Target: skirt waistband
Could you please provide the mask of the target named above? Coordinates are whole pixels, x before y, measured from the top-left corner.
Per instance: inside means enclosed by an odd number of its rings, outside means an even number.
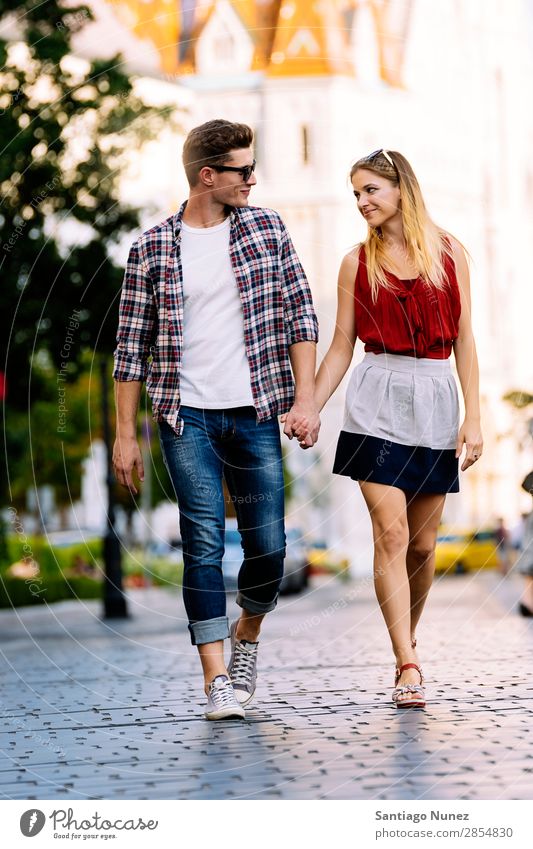
[[[393,354],[388,353],[378,354],[369,352],[364,355],[363,363],[391,371],[404,372],[411,373],[423,377],[444,377],[451,374],[451,368],[450,359],[444,359],[418,358],[410,356]]]

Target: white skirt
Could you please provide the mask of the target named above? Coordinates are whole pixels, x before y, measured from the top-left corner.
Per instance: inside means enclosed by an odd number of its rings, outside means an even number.
[[[459,423],[459,402],[457,388],[449,360],[425,359],[399,355],[367,353],[362,361],[353,371],[347,391],[344,421],[339,440],[333,471],[356,479],[386,484],[414,493],[442,493],[458,491],[458,464],[455,453]]]

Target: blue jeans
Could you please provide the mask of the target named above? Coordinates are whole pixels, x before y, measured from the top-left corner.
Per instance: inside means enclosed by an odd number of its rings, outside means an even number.
[[[258,424],[253,406],[222,410],[206,410],[180,406],[180,416],[185,423],[181,437],[164,421],[159,424],[160,438],[164,458],[178,501],[184,561],[183,596],[193,645],[213,642],[230,636],[226,612],[226,597],[221,563],[224,551],[225,509],[223,477],[234,502],[244,555],[238,578],[237,603],[247,611],[262,614],[275,609],[282,576],[285,551],[284,508],[284,488],[279,427],[276,418]]]

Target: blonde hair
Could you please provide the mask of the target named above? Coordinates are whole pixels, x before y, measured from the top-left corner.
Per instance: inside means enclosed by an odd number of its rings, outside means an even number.
[[[444,253],[453,259],[452,247],[446,233],[433,222],[427,211],[418,181],[411,166],[405,157],[396,151],[378,150],[354,163],[350,171],[350,181],[358,169],[368,170],[390,181],[400,189],[403,233],[407,248],[408,257],[418,275],[422,277],[427,284],[438,289],[444,289],[448,283],[444,265]],[[373,302],[377,300],[380,286],[394,290],[395,286],[386,278],[384,261],[386,257],[386,248],[380,228],[369,226],[367,238],[362,244],[365,249],[367,270]]]

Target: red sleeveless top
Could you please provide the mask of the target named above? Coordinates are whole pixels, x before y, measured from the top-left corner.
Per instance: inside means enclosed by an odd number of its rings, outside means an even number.
[[[389,280],[395,287],[394,291],[380,287],[376,304],[372,299],[366,264],[365,248],[361,245],[358,269],[355,282],[355,315],[357,336],[364,342],[366,352],[399,354],[421,358],[446,359],[450,357],[453,341],[457,338],[461,308],[460,293],[453,260],[444,253],[443,258],[447,284],[443,290],[425,284],[422,278],[404,280],[389,272],[385,272]]]

